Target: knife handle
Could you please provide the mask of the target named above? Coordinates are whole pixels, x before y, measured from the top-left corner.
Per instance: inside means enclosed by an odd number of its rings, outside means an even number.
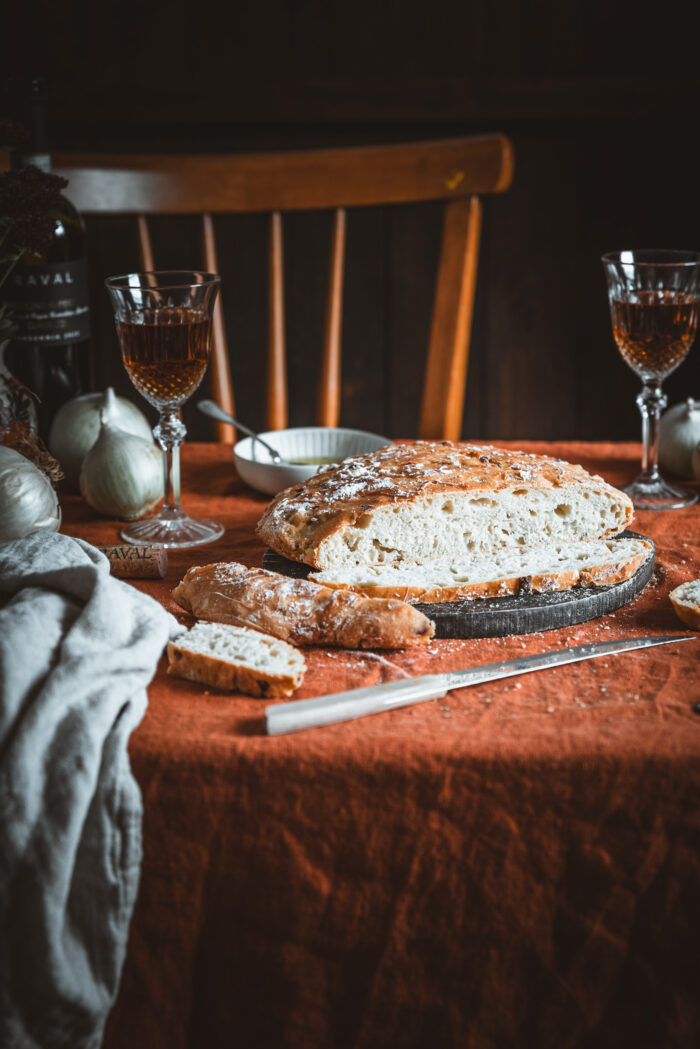
[[[268,735],[277,735],[354,719],[390,709],[445,696],[448,690],[447,674],[437,674],[399,680],[305,700],[292,701],[268,707],[265,712]]]

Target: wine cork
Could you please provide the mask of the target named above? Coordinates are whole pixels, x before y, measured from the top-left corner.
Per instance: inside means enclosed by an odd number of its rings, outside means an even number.
[[[110,560],[111,575],[121,578],[162,578],[166,575],[168,563],[167,552],[165,546],[155,545],[142,545],[124,544],[111,546],[101,546],[97,548]]]

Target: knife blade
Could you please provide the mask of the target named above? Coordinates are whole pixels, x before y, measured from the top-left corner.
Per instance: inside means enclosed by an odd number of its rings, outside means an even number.
[[[264,710],[268,735],[279,735],[353,719],[420,702],[445,696],[449,690],[523,674],[546,668],[664,644],[693,640],[697,635],[684,635],[632,637],[575,646],[517,658],[483,666],[399,680],[309,699],[287,702],[268,707]]]

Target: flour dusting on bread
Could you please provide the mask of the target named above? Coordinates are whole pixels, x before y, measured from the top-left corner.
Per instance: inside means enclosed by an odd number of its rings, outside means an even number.
[[[264,569],[248,568],[235,562],[223,562],[190,569],[173,592],[173,597],[184,608],[201,619],[250,627],[291,643],[305,645],[323,644],[349,648],[401,648],[429,643],[434,634],[434,624],[416,609],[402,601],[367,597],[345,590],[335,590],[307,580],[290,578]]]
[[[559,541],[601,539],[616,535],[630,524],[634,510],[627,496],[582,468],[557,459],[479,445],[458,445],[447,442],[419,442],[409,445],[392,445],[373,453],[348,459],[331,469],[279,494],[266,510],[257,528],[262,539],[281,555],[322,568],[408,559],[421,562],[517,546],[536,546]]]

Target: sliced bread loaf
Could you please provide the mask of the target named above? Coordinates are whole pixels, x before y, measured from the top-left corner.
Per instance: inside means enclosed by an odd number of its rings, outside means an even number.
[[[682,584],[677,587],[670,593],[669,597],[675,612],[680,620],[693,629],[700,630],[700,579],[695,579]]]
[[[211,623],[198,623],[186,634],[182,635],[168,645],[168,674],[181,677],[228,691],[238,691],[254,696],[271,697],[288,696],[301,684],[306,670],[304,657],[297,649],[283,641],[244,627]]]
[[[564,590],[574,586],[599,586],[620,582],[630,577],[653,552],[653,546],[644,540],[622,539],[564,543],[532,548],[520,547],[506,549],[479,557],[439,560],[418,564],[407,561],[337,567],[310,574],[310,578],[329,587],[345,588],[374,597],[395,597],[407,601],[440,602],[526,593]]]
[[[546,457],[485,446],[419,442],[408,445],[393,445],[370,454],[347,459],[341,464],[279,494],[270,504],[258,525],[259,536],[271,547],[285,557],[324,569],[359,564],[374,564],[408,559],[420,562],[437,559],[468,556],[505,547],[545,545],[572,540],[589,540],[611,537],[628,527],[634,512],[629,497],[579,466]]]

